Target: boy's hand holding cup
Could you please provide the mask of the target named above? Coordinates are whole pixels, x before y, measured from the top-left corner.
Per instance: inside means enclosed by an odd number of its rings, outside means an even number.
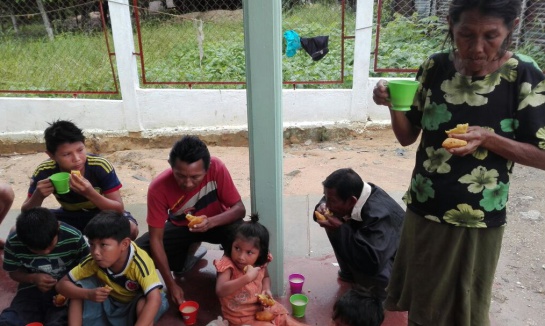
[[[48,179],[44,179],[39,181],[36,185],[36,188],[35,193],[37,193],[43,198],[45,198],[52,194],[55,190],[55,189],[52,182]]]

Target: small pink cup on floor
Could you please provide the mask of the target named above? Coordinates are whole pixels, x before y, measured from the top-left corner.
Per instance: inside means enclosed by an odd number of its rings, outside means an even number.
[[[302,290],[305,279],[303,275],[295,273],[288,276],[290,277],[288,278],[290,286],[290,290],[291,294],[303,293],[302,292]]]

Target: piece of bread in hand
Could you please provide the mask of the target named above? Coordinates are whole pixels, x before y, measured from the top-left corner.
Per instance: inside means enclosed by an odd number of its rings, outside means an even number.
[[[448,138],[443,141],[442,146],[443,148],[448,149],[456,148],[465,146],[467,145],[467,141],[459,139],[453,138]]]
[[[264,294],[258,294],[257,296],[258,298],[258,300],[263,306],[268,307],[273,306],[276,302],[273,298],[268,295]]]
[[[188,227],[191,228],[198,224],[202,223],[204,220],[204,216],[195,216],[190,214],[186,214],[186,218],[189,222]]]
[[[259,321],[272,321],[275,317],[275,315],[271,312],[267,310],[262,310],[264,311],[260,311],[255,314],[255,318]]]
[[[71,173],[73,175],[78,175],[76,176],[81,177],[81,172],[78,170],[71,170],[70,174]]]
[[[58,294],[54,296],[54,301],[57,306],[62,306],[64,305],[66,301],[66,297],[61,294]]]
[[[330,209],[326,208],[324,213],[323,214],[316,210],[314,213],[316,220],[325,221],[330,217],[332,216],[332,213],[328,210]]]
[[[463,134],[467,132],[468,128],[468,123],[464,123],[466,124],[457,124],[457,126],[456,127],[449,130],[447,130],[444,132],[448,135],[449,134]]]
[[[316,218],[316,220],[322,221],[326,221],[327,219],[327,217],[318,211],[315,211],[314,214]]]

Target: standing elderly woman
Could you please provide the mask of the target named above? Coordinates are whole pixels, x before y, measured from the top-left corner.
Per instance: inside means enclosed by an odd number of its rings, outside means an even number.
[[[413,144],[422,133],[409,189],[404,198],[407,204],[406,219],[388,290],[386,310],[409,310],[409,325],[443,326],[448,325],[489,325],[489,311],[493,279],[500,252],[506,217],[506,206],[510,182],[509,177],[515,162],[545,170],[545,77],[532,59],[507,51],[521,11],[521,0],[453,0],[449,9],[448,20],[451,50],[433,55],[422,64],[416,79],[421,83],[414,106],[407,112],[390,110],[393,131],[402,145]],[[467,133],[449,135],[468,142],[465,146],[447,150],[441,146],[447,136],[445,131],[465,123],[470,124]],[[391,107],[385,81],[380,81],[374,89],[374,102]]]

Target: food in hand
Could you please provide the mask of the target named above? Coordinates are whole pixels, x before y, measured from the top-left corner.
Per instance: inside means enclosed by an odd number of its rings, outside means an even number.
[[[448,138],[443,141],[442,146],[443,148],[448,149],[456,148],[465,146],[467,145],[467,141],[459,139],[453,138]]]
[[[319,212],[320,211],[315,211],[314,214],[316,218],[316,220],[322,221],[326,221],[327,219],[327,217]]]
[[[464,123],[466,124],[456,124],[458,125],[454,128],[445,131],[446,134],[463,134],[467,132],[468,128],[468,123]]]
[[[271,312],[267,310],[263,310],[256,313],[255,318],[259,321],[272,321],[275,317],[275,315]]]
[[[326,221],[328,217],[331,217],[332,215],[328,208],[327,208],[323,214],[316,210],[314,213],[317,220],[324,221]]]
[[[104,288],[110,290],[110,292],[113,288],[108,285],[104,285]]]
[[[243,270],[244,274],[246,274],[248,270],[250,265],[246,265]]]
[[[198,224],[202,223],[204,220],[204,216],[195,216],[190,214],[186,214],[186,218],[189,222],[188,227],[191,228]]]
[[[66,297],[61,294],[58,294],[54,296],[54,299],[55,305],[59,306],[63,306],[64,305],[66,301]]]
[[[258,294],[257,296],[258,298],[258,300],[263,306],[268,307],[272,306],[275,304],[275,300],[270,296],[266,294]]]
[[[78,175],[76,176],[81,177],[81,174],[79,170],[71,170],[70,174],[71,173],[73,175]]]

